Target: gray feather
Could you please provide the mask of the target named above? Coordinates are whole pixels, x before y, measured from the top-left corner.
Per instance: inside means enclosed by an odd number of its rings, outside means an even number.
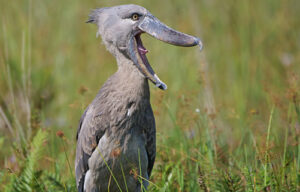
[[[109,9],[106,7],[102,8],[100,8],[92,10],[90,14],[89,15],[89,19],[85,22],[87,23],[91,23],[96,24],[98,21],[101,13],[106,9]]]

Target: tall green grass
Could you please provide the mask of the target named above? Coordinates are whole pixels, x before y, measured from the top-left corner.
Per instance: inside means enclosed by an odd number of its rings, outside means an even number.
[[[144,6],[163,22],[178,30],[201,37],[204,43],[204,51],[200,54],[198,48],[183,48],[167,45],[146,35],[142,37],[145,45],[150,52],[148,58],[154,69],[170,88],[166,92],[151,86],[151,98],[157,125],[157,156],[148,191],[300,191],[300,147],[299,143],[300,123],[300,54],[300,2],[296,0],[235,1],[197,0],[182,1],[178,0],[153,1],[130,0],[125,3],[134,3]],[[30,184],[25,184],[29,191],[75,191],[75,186],[73,165],[76,145],[75,137],[78,121],[84,109],[91,101],[103,83],[116,69],[116,64],[114,59],[96,37],[96,26],[85,24],[89,12],[92,8],[124,4],[121,0],[106,1],[52,0],[24,0],[10,1],[0,0],[0,173],[0,190],[13,191],[13,182],[15,178],[30,180]],[[32,146],[37,144],[44,152],[39,161],[29,161],[33,153]],[[36,141],[41,129],[47,132],[47,142],[42,143]],[[34,162],[28,174],[28,162]],[[14,187],[25,187],[21,184]]]

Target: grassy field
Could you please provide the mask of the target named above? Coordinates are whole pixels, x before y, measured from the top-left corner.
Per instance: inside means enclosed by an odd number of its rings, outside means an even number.
[[[239,0],[218,1],[214,0],[153,0],[149,1],[129,0],[125,3],[134,3],[144,6],[163,22],[180,31],[201,37],[204,44],[204,51],[200,53],[198,48],[181,48],[165,44],[147,35],[143,35],[144,44],[150,52],[147,57],[160,78],[168,85],[168,90],[162,91],[151,85],[151,98],[157,124],[157,157],[148,191],[300,191],[300,4],[300,0]],[[96,39],[96,25],[84,24],[91,9],[100,7],[124,4],[121,0],[102,1],[56,0],[18,0],[12,1],[0,0],[0,191],[75,191],[74,165],[77,125],[85,107],[89,104],[105,81],[117,68],[114,58],[105,50],[100,38]]]

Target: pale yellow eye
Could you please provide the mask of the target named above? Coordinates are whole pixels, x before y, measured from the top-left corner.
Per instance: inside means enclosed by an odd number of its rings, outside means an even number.
[[[134,13],[131,17],[132,20],[137,21],[139,19],[139,15],[135,13],[135,15]]]

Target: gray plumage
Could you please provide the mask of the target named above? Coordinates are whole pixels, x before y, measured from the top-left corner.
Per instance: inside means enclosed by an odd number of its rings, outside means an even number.
[[[145,55],[147,51],[143,46],[140,38],[140,34],[145,32],[160,40],[176,45],[183,46],[192,46],[200,43],[199,39],[176,31],[166,26],[148,12],[145,8],[135,5],[123,5],[109,8],[97,9],[92,12],[87,22],[97,24],[98,28],[97,34],[101,36],[106,47],[116,58],[118,66],[117,72],[110,77],[104,84],[95,98],[85,111],[80,120],[77,135],[77,144],[75,166],[77,187],[80,192],[84,191],[88,192],[111,191],[140,191],[142,187],[147,188],[150,175],[154,164],[156,151],[155,121],[150,103],[150,96],[148,80],[152,82],[158,87],[162,89],[166,89],[166,85],[158,78],[149,64]]]

